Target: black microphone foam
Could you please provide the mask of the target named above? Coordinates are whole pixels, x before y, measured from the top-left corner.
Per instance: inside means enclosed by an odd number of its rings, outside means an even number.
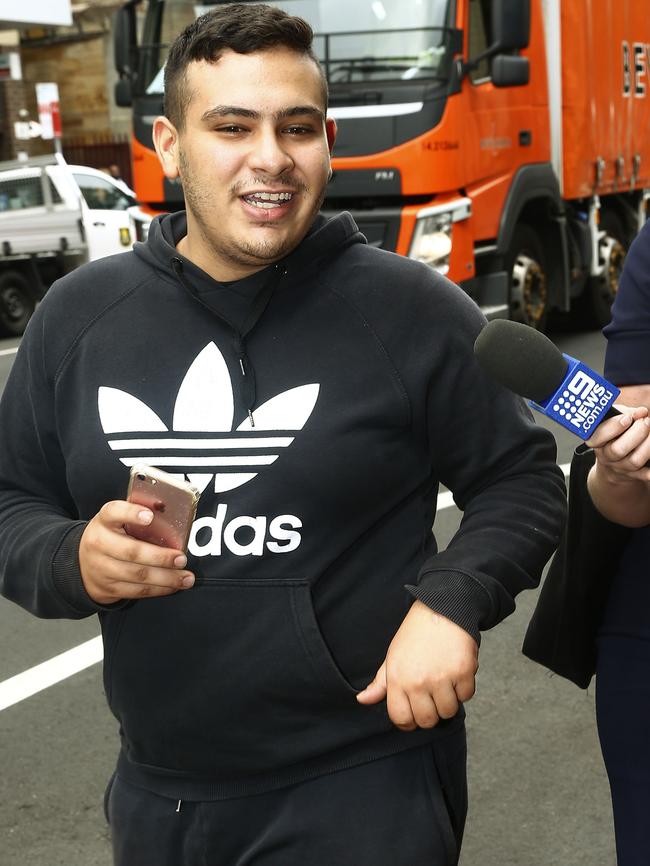
[[[491,377],[516,394],[539,403],[543,402],[558,389],[568,371],[568,363],[559,350],[545,335],[523,324],[503,319],[496,319],[489,322],[477,337],[474,346],[475,356],[480,365]]]

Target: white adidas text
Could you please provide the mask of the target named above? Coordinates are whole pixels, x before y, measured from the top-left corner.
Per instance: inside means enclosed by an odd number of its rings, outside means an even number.
[[[298,531],[302,526],[302,522],[297,516],[286,514],[280,515],[270,520],[264,516],[238,516],[226,523],[227,505],[220,504],[214,517],[210,516],[201,517],[193,523],[188,550],[195,557],[221,556],[224,547],[236,556],[262,556],[266,548],[269,552],[278,554],[292,552],[300,546],[302,538]],[[241,539],[236,538],[239,532]]]

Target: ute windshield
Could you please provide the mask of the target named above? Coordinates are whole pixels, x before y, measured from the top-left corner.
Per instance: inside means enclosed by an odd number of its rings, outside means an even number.
[[[427,80],[446,80],[451,62],[451,34],[454,23],[454,0],[278,0],[269,4],[308,20],[315,32],[314,48],[325,69],[329,84],[351,84],[369,82]],[[199,16],[220,3],[197,3],[190,0],[151,0],[144,25],[139,72],[139,91],[148,94],[162,94],[164,62],[169,45],[182,29]]]

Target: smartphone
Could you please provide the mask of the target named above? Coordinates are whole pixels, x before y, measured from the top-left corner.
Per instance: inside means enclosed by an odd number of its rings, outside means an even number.
[[[142,525],[126,524],[125,529],[128,534],[136,538],[165,547],[186,551],[190,532],[201,493],[194,486],[159,469],[139,463],[132,467],[127,494],[127,501],[150,508],[154,515],[152,523],[147,526]]]

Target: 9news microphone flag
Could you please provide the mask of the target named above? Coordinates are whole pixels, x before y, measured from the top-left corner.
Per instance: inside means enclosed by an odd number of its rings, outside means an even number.
[[[563,426],[584,440],[588,439],[594,428],[606,417],[621,391],[581,362],[566,354],[562,354],[568,365],[568,373],[559,387],[543,402],[530,401],[530,406]]]

